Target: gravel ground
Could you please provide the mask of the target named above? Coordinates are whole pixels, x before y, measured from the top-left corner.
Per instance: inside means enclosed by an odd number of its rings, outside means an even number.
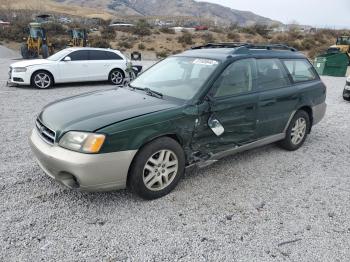
[[[324,120],[316,126],[303,147],[295,152],[288,152],[272,145],[228,157],[209,167],[187,173],[174,192],[164,198],[153,201],[143,201],[126,191],[106,193],[86,193],[76,192],[65,188],[46,176],[37,165],[28,145],[29,132],[33,128],[35,116],[44,105],[54,100],[88,91],[107,88],[107,84],[67,85],[49,90],[39,90],[28,88],[0,87],[1,148],[0,157],[0,261],[225,261],[350,261],[350,188],[349,163],[350,143],[349,136],[350,104],[342,100],[341,93],[346,78],[323,78],[328,87],[328,111]],[[0,76],[7,74],[1,71]]]

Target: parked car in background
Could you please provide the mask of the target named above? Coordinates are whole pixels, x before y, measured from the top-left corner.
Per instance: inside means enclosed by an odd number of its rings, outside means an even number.
[[[42,169],[51,177],[71,188],[90,191],[113,190],[129,187],[140,196],[147,199],[154,199],[165,195],[175,188],[188,166],[206,166],[228,155],[271,143],[278,142],[283,148],[292,151],[301,147],[314,126],[323,118],[326,110],[326,87],[306,57],[293,49],[285,46],[258,46],[247,44],[209,44],[165,59],[144,72],[127,87],[91,93],[65,99],[49,105],[39,114],[30,139],[31,147]]]
[[[108,81],[112,84],[118,85],[122,85],[124,81],[129,75],[127,71],[131,68],[131,64],[127,58],[120,52],[116,50],[84,47],[85,48],[68,48],[58,52],[46,59],[27,60],[14,63],[10,66],[9,75],[9,82],[13,84],[22,85],[29,85],[43,89],[49,88],[58,83],[85,82],[96,81]]]
[[[343,96],[344,100],[349,101],[350,101],[350,77],[348,77],[346,81],[345,88],[344,86]]]
[[[202,26],[201,25],[193,27],[195,28],[195,31],[205,31],[209,29],[208,26]]]

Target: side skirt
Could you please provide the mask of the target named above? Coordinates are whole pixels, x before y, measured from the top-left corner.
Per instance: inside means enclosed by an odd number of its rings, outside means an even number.
[[[199,162],[196,163],[187,167],[186,169],[188,169],[194,166],[201,168],[208,166],[216,162],[222,158],[238,153],[248,150],[263,146],[269,144],[279,141],[284,139],[286,135],[285,133],[280,133],[282,134],[279,134],[267,137],[264,138],[245,145],[239,146],[233,148],[213,155],[207,160]]]

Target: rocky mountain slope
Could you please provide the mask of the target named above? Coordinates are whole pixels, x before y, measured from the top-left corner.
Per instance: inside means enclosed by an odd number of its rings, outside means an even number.
[[[257,15],[251,12],[236,10],[216,4],[203,2],[199,2],[192,0],[56,0],[56,2],[73,5],[77,5],[85,7],[105,9],[124,16],[127,15],[162,16],[189,16],[201,18],[207,18],[215,20],[221,23],[227,23],[225,24],[235,23],[246,26],[256,23],[261,24],[269,24],[276,23],[276,21]]]

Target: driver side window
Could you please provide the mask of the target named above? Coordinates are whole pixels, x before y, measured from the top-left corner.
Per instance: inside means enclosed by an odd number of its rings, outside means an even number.
[[[244,60],[239,60],[233,63],[225,69],[221,76],[218,79],[214,85],[216,88],[216,92],[214,97],[223,97],[242,94],[252,91],[253,87],[253,82],[255,78],[255,59],[242,59]]]
[[[75,51],[71,53],[68,55],[71,59],[73,61],[84,61],[89,60],[89,51],[87,50],[81,50],[79,51]]]

